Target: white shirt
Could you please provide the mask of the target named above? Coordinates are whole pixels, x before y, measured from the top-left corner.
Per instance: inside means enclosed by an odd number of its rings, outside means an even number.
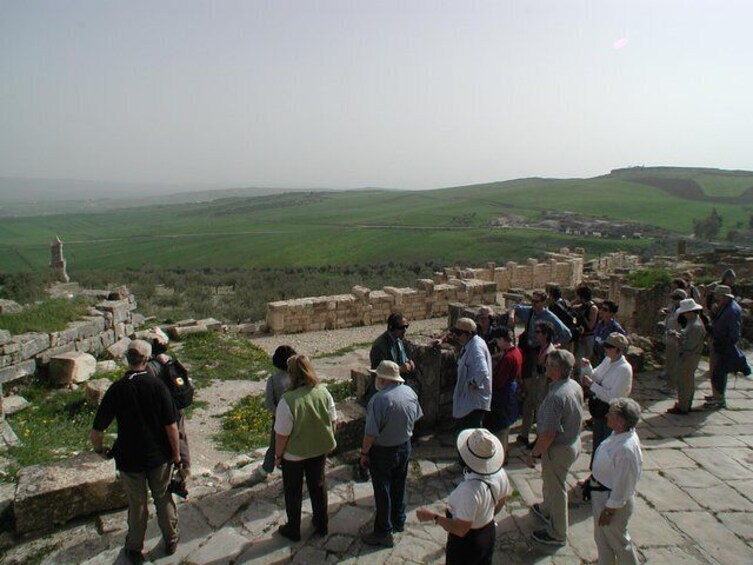
[[[597,481],[612,490],[605,506],[618,509],[624,506],[635,493],[637,483],[641,474],[643,461],[639,439],[634,430],[617,434],[613,433],[598,446],[593,460],[592,475]]]
[[[483,527],[494,519],[494,507],[501,498],[505,498],[511,494],[512,490],[506,472],[502,469],[491,475],[481,475],[471,472],[465,473],[465,480],[453,490],[448,499],[448,505],[453,518],[473,523],[470,528],[475,529]]]
[[[632,368],[623,355],[614,362],[607,357],[594,369],[588,364],[583,369],[584,374],[592,378],[594,381],[590,388],[597,398],[607,403],[611,400],[617,398],[628,397],[632,389],[632,384],[633,372]]]
[[[276,409],[274,431],[279,434],[284,436],[288,436],[292,433],[294,422],[292,412],[286,400],[282,397]],[[334,400],[328,390],[325,389],[328,403],[328,410],[330,421],[334,423],[338,417]],[[290,461],[299,461],[305,459],[287,451],[283,454],[283,458]]]

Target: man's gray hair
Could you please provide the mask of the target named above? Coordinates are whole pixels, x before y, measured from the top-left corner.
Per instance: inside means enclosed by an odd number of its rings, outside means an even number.
[[[635,428],[640,420],[641,410],[640,406],[634,399],[624,397],[611,400],[609,404],[611,410],[613,409],[617,416],[619,416],[626,424],[629,430]]]
[[[571,376],[575,363],[575,359],[572,353],[564,349],[557,349],[547,356],[547,363],[551,363],[555,365],[564,379],[568,378]]]

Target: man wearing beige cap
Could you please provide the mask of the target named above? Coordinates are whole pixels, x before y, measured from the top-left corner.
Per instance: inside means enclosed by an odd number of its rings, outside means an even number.
[[[174,403],[166,386],[158,379],[146,372],[146,365],[152,353],[151,344],[142,340],[133,340],[126,353],[129,368],[122,378],[112,384],[105,394],[95,416],[90,436],[95,452],[112,454],[128,499],[128,531],[125,543],[125,556],[131,563],[141,563],[145,560],[142,553],[148,518],[147,497],[147,485],[151,491],[167,555],[175,554],[178,542],[178,517],[174,500],[168,489],[173,464],[180,464],[179,440]],[[114,419],[118,425],[117,438],[110,452],[103,445],[104,433]]]
[[[375,518],[373,530],[362,537],[362,541],[368,545],[391,547],[393,543],[393,532],[402,532],[406,518],[405,487],[411,450],[411,440],[415,423],[423,414],[416,393],[409,386],[405,386],[398,363],[386,360],[379,364],[374,372],[377,392],[368,403],[364,436],[361,449],[360,464],[370,468],[375,500]]]
[[[491,409],[491,387],[492,369],[491,356],[485,341],[477,335],[477,325],[471,318],[459,318],[450,332],[461,346],[457,368],[457,378],[453,394],[453,417],[455,421],[457,432],[471,428],[482,428],[485,414]]]
[[[676,313],[679,320],[682,316],[686,322],[685,327],[671,336],[677,344],[678,352],[678,360],[676,368],[677,379],[676,381],[678,401],[675,406],[667,410],[668,414],[683,415],[690,413],[695,389],[695,372],[702,356],[706,335],[706,331],[699,315],[703,307],[692,298],[688,298],[681,301]]]

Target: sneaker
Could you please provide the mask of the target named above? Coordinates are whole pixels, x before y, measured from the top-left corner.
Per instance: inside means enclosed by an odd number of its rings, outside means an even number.
[[[718,399],[709,400],[704,403],[704,408],[711,410],[722,409],[726,408],[726,401],[722,398],[716,398]]]
[[[132,564],[135,565],[142,565],[145,561],[144,554],[140,551],[127,549],[124,551],[126,559]]]
[[[686,415],[690,412],[689,411],[685,411],[676,406],[675,406],[665,411],[669,414],[678,415]]]
[[[566,540],[560,540],[553,537],[545,530],[539,530],[533,532],[530,536],[532,540],[542,544],[560,547],[566,545]]]
[[[297,542],[301,540],[300,532],[294,532],[288,524],[284,524],[279,527],[278,531],[281,536],[286,538],[294,542]]]
[[[389,534],[385,536],[381,536],[373,532],[371,532],[366,534],[361,538],[363,543],[367,545],[374,546],[390,547],[390,548],[394,546],[394,542],[392,534]]]
[[[713,395],[705,395],[704,398],[705,401],[711,401],[716,400],[717,397],[716,396],[712,394]]]
[[[535,503],[531,506],[531,510],[533,514],[546,523],[550,521],[549,515],[546,515],[539,503]]]

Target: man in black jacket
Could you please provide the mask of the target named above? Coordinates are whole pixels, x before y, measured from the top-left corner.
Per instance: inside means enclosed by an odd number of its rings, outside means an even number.
[[[177,510],[172,495],[168,490],[173,464],[180,464],[180,458],[176,411],[169,392],[164,384],[145,370],[152,351],[151,344],[142,340],[135,340],[130,343],[126,354],[129,370],[107,390],[96,414],[90,436],[94,450],[99,453],[108,454],[103,444],[104,432],[115,418],[118,426],[117,438],[111,452],[128,498],[128,532],[125,543],[125,555],[133,563],[142,563],[144,559],[142,552],[148,517],[147,498],[147,484],[151,492],[168,556],[176,552],[179,534]]]

